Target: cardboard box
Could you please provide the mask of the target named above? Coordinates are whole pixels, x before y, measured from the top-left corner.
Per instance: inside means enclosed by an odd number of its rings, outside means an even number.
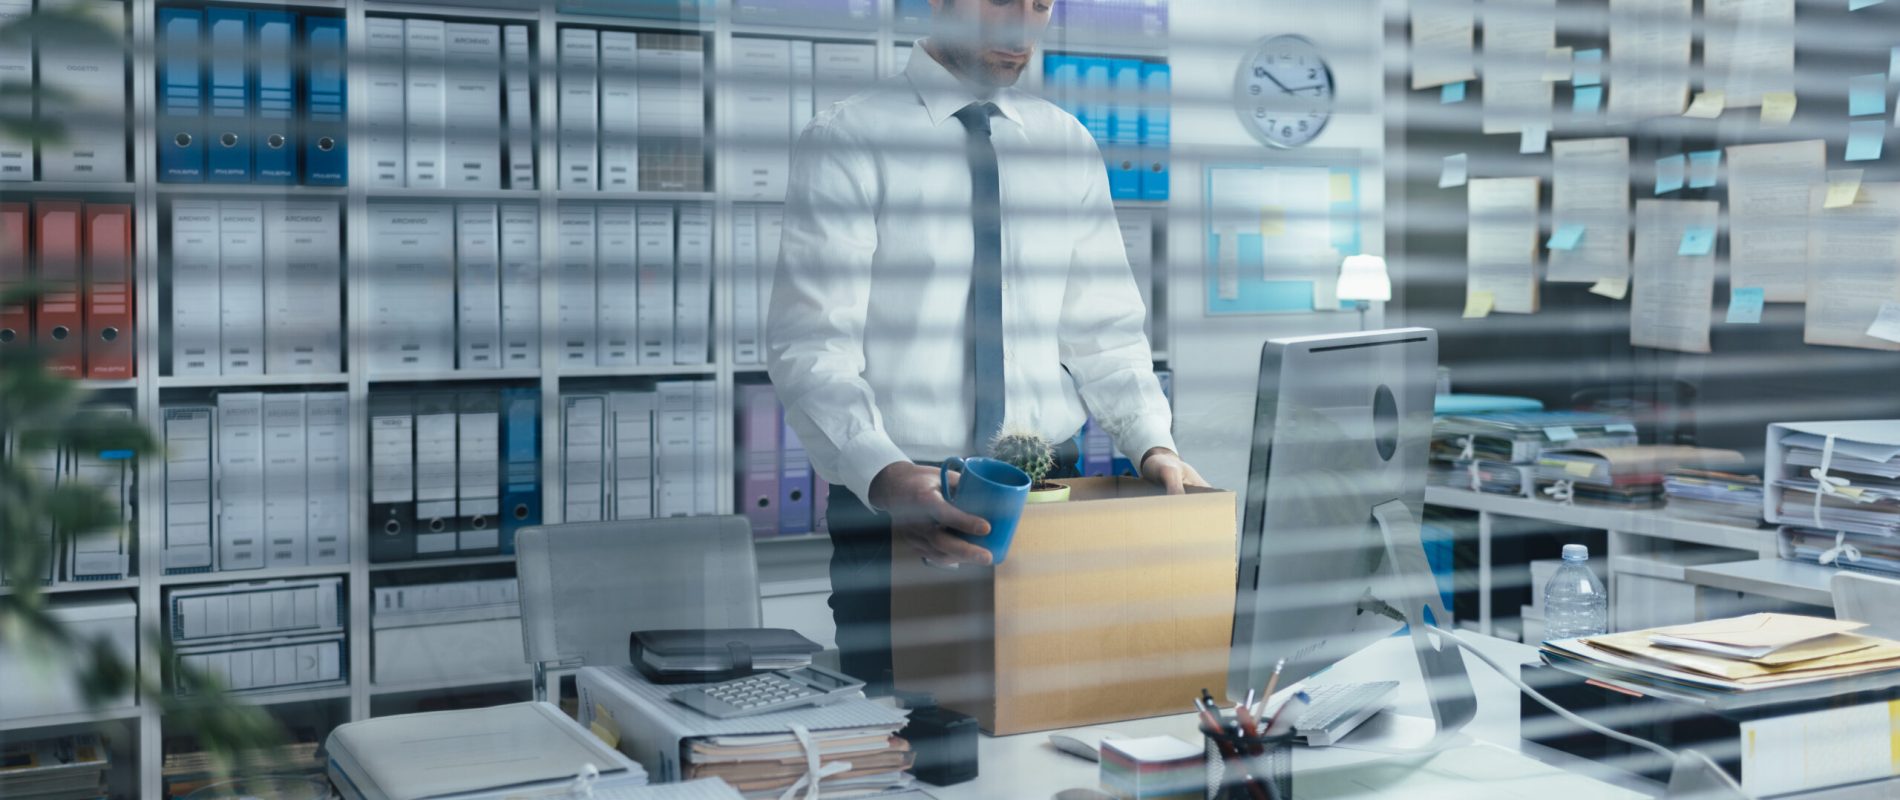
[[[893,543],[892,629],[896,685],[901,689],[930,692],[942,706],[974,716],[985,731],[999,735],[1183,713],[1204,687],[1218,692],[1226,684],[1236,573],[1236,499],[1231,492],[1201,488],[1172,498],[1146,482],[1128,478],[1087,478],[1062,481],[1073,487],[1070,501],[1027,507],[1004,564],[993,569],[967,566],[952,570],[926,566],[902,540]]]

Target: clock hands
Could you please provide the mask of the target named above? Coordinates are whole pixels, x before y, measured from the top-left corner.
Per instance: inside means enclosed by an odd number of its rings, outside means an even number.
[[[1317,90],[1325,88],[1326,84],[1324,82],[1297,88],[1290,88],[1274,76],[1272,72],[1264,67],[1257,67],[1256,71],[1260,76],[1264,77],[1287,94],[1294,95],[1310,90]]]

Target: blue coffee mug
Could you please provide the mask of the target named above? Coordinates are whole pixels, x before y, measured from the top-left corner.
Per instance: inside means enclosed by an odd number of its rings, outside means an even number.
[[[1029,476],[1017,467],[995,459],[975,457],[967,459],[952,457],[944,462],[940,469],[940,483],[943,494],[955,507],[990,522],[990,533],[986,536],[970,536],[959,534],[963,539],[991,551],[994,564],[1000,565],[1005,559],[1027,499],[1031,484]],[[947,476],[954,465],[961,475],[956,491],[952,492]]]

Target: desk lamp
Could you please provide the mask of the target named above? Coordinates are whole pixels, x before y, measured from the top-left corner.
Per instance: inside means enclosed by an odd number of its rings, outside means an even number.
[[[1365,317],[1371,301],[1389,302],[1391,295],[1391,283],[1387,273],[1385,260],[1379,256],[1363,255],[1346,256],[1342,264],[1336,286],[1337,299],[1353,301],[1360,315],[1360,329],[1365,330]]]

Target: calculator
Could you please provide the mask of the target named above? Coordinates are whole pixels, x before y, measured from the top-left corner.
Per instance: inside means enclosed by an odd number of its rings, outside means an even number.
[[[669,695],[673,700],[715,718],[724,719],[779,711],[811,705],[820,705],[858,695],[865,683],[844,674],[814,665],[790,670],[763,673],[726,682],[679,690]]]

